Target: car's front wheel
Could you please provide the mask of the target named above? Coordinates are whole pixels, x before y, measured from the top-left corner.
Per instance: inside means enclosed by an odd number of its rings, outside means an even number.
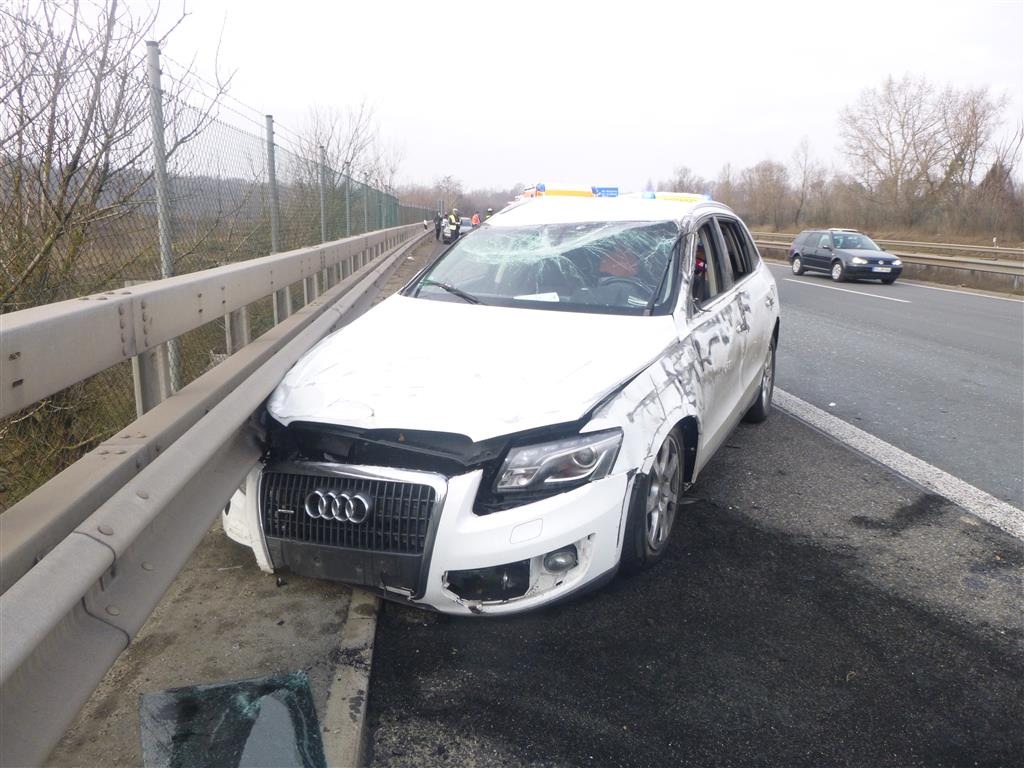
[[[804,274],[805,270],[802,264],[802,261],[799,255],[795,255],[792,259],[791,264],[792,273],[797,276]]]
[[[626,573],[634,573],[652,565],[662,558],[666,550],[675,519],[683,489],[683,458],[682,443],[678,432],[674,430],[667,437],[659,449],[649,475],[638,477],[635,486],[624,538],[621,567]]]
[[[836,282],[844,282],[846,279],[846,272],[844,264],[838,260],[832,263],[831,276],[832,280]]]

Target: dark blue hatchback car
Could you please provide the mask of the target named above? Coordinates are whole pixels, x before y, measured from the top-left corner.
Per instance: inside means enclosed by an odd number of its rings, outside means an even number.
[[[890,285],[902,274],[902,261],[897,257],[887,253],[865,235],[855,230],[847,229],[828,229],[824,230],[805,230],[798,235],[790,246],[789,259],[793,274],[800,275],[807,271],[818,271],[829,273],[835,282],[862,279],[874,279]]]

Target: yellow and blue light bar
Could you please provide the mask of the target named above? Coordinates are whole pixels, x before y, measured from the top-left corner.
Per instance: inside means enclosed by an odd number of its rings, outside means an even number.
[[[539,183],[523,191],[522,196],[526,198],[545,196],[597,197],[616,197],[620,194],[618,187],[604,186],[562,186],[554,187]]]
[[[652,199],[691,203],[696,202],[710,201],[712,198],[710,194],[696,193],[669,192],[653,191],[644,191],[641,196],[644,199]]]

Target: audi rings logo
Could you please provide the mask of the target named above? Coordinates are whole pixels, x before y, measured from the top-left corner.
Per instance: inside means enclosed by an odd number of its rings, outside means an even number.
[[[352,493],[345,491],[324,491],[317,489],[308,494],[305,500],[305,512],[310,517],[316,519],[347,521],[356,524],[364,523],[372,510],[372,501],[362,493]]]

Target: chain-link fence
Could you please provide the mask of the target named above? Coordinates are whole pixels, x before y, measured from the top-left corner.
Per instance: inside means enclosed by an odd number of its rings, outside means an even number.
[[[96,87],[99,64],[84,58],[62,83],[38,83],[28,78],[0,91],[0,321],[2,314],[176,274],[181,274],[429,218],[432,211],[403,205],[393,196],[272,139],[272,120],[261,123],[227,107],[220,94],[209,96],[165,69],[158,79],[137,56],[104,73],[103,89]],[[0,422],[0,512],[137,417],[131,366],[125,362]],[[171,352],[174,386],[183,386],[205,372],[227,349],[222,318],[180,337]],[[274,325],[273,302],[267,299],[249,307],[252,336],[258,336]],[[162,126],[166,183],[161,178],[156,126]],[[4,28],[0,44],[16,45],[24,30]],[[17,51],[8,58],[14,70]]]

